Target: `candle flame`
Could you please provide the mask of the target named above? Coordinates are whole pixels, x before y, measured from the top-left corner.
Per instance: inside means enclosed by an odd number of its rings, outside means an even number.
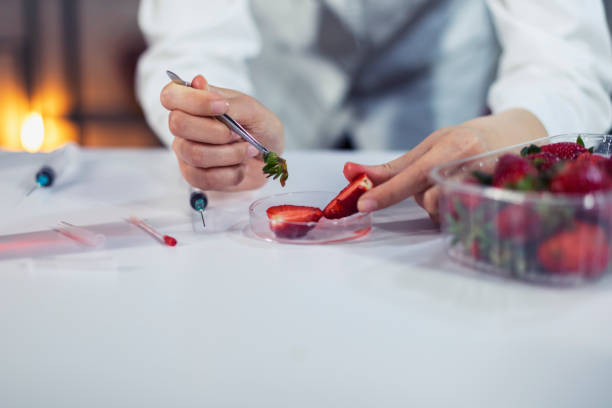
[[[34,112],[26,117],[21,128],[21,144],[24,149],[29,152],[32,153],[39,151],[44,141],[44,124],[42,116],[38,113]]]

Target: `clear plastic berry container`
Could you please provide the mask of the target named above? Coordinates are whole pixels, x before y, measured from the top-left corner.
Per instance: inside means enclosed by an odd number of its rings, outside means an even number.
[[[274,232],[271,227],[271,222],[266,212],[268,208],[281,205],[309,206],[323,209],[338,193],[314,191],[312,192],[301,192],[280,194],[262,198],[252,203],[249,209],[251,229],[256,236],[267,241],[294,244],[322,244],[348,241],[364,237],[371,231],[372,225],[371,215],[358,213],[342,219],[330,220],[323,217],[317,223],[283,222],[287,228],[308,230],[304,235],[294,238],[287,238]]]
[[[529,191],[523,192],[479,185],[467,182],[475,171],[492,172],[500,156],[509,153],[519,154],[524,147],[534,144],[539,146],[560,142],[575,142],[580,135],[587,148],[593,148],[593,153],[608,157],[612,154],[612,135],[570,134],[546,138],[438,166],[432,170],[431,179],[441,187],[440,202],[440,219],[442,231],[447,242],[450,257],[465,265],[490,273],[543,284],[567,286],[595,280],[610,272],[612,261],[610,254],[612,231],[612,191],[602,191],[584,195]]]

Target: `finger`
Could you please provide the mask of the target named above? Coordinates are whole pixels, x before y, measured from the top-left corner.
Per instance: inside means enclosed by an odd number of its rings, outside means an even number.
[[[194,167],[180,160],[178,160],[180,170],[185,180],[194,187],[204,190],[227,190],[238,185],[244,180],[246,173],[246,167],[244,164],[226,167],[218,167],[209,169],[205,169]]]
[[[235,90],[224,88],[219,87],[208,84],[207,89],[212,92],[225,98],[229,100],[230,99],[236,98],[240,96],[244,96],[246,95],[242,93]]]
[[[162,91],[160,97],[161,102],[164,107],[169,110],[180,110],[187,113],[198,116],[217,116],[226,113],[229,107],[229,102],[222,96],[209,91],[197,89],[179,85],[174,83],[169,83]]]
[[[403,155],[398,158],[386,163],[379,165],[365,165],[352,162],[346,162],[343,172],[347,180],[351,181],[361,174],[366,173],[376,186],[387,181],[409,166],[429,150],[429,146],[417,146],[412,150]]]
[[[248,128],[260,122],[263,115],[263,110],[258,101],[246,95],[239,94],[239,95],[232,97],[228,97],[227,99],[230,103],[226,113],[243,126]]]
[[[469,133],[447,131],[437,138],[436,143],[423,154],[418,157],[402,157],[395,159],[405,162],[391,163],[390,168],[394,170],[408,161],[409,165],[400,172],[381,185],[364,194],[358,203],[358,209],[362,212],[371,212],[397,203],[427,188],[431,185],[429,174],[432,168],[439,164],[451,161],[460,158],[469,156],[482,151],[482,139]]]
[[[197,75],[192,81],[191,83],[191,87],[202,90],[208,90],[208,83],[206,79],[201,75]]]
[[[358,208],[360,212],[370,212],[385,208],[395,204],[424,190],[431,185],[428,176],[430,169],[440,162],[440,156],[434,152],[430,151],[411,165],[387,181],[362,195],[358,203]]]
[[[428,152],[439,140],[452,132],[453,128],[442,128],[432,133],[414,148],[405,154],[392,161],[376,166],[363,165],[350,162],[345,165],[344,172],[345,177],[350,181],[362,173],[366,173],[371,178],[375,185],[383,183],[403,170],[414,163],[417,160]]]
[[[416,193],[414,196],[414,199],[417,204],[421,207],[424,208],[424,195],[425,191],[421,191],[423,192]]]
[[[170,111],[169,118],[169,129],[174,136],[202,143],[213,144],[225,144],[237,141],[242,139],[237,134],[233,132],[226,126],[215,118],[196,116],[188,114],[179,110]]]
[[[193,142],[182,138],[175,138],[172,145],[173,149],[178,157],[190,165],[199,168],[207,168],[233,166],[243,163],[249,158],[255,157],[259,154],[258,150],[253,147],[249,144],[244,142],[220,145],[211,145]]]
[[[396,174],[395,170],[390,168],[387,163],[380,165],[364,165],[352,162],[347,162],[344,167],[343,173],[347,180],[352,181],[363,173],[367,174],[374,184],[377,185],[384,183]]]
[[[439,186],[433,186],[425,191],[423,195],[423,201],[421,206],[427,211],[431,219],[435,224],[439,223],[439,199],[441,191]]]
[[[282,151],[283,145],[282,138],[278,139],[277,135],[282,135],[283,131],[283,127],[282,123],[278,117],[272,114],[261,104],[255,99],[246,95],[237,93],[235,97],[229,99],[230,105],[227,114],[243,126],[246,130],[255,135],[260,142],[270,149],[278,152]]]

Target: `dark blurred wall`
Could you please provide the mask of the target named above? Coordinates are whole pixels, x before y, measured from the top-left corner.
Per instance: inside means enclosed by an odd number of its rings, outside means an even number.
[[[146,47],[137,26],[138,0],[0,0],[0,146],[19,149],[18,132],[25,113],[30,110],[41,110],[45,117],[56,117],[62,126],[57,127],[59,135],[78,140],[86,146],[158,146],[159,142],[146,124],[134,96],[134,71],[138,56]],[[612,0],[605,0],[608,20],[612,22]],[[47,148],[52,148],[54,141],[51,136]]]
[[[43,115],[60,116],[68,121],[81,144],[89,146],[158,146],[159,142],[147,126],[134,97],[134,71],[138,56],[144,50],[145,45],[137,25],[138,0],[0,0],[0,75],[5,75],[4,83],[0,81],[0,92],[9,92],[2,85],[10,80],[10,87],[16,87],[27,96],[32,108],[43,111]],[[5,96],[4,100],[18,100],[12,93],[10,99]]]

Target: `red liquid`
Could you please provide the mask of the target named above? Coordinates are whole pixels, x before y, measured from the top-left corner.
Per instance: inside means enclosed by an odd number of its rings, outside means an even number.
[[[174,238],[170,236],[166,235],[165,234],[163,238],[166,245],[173,247],[177,245],[177,240]]]

